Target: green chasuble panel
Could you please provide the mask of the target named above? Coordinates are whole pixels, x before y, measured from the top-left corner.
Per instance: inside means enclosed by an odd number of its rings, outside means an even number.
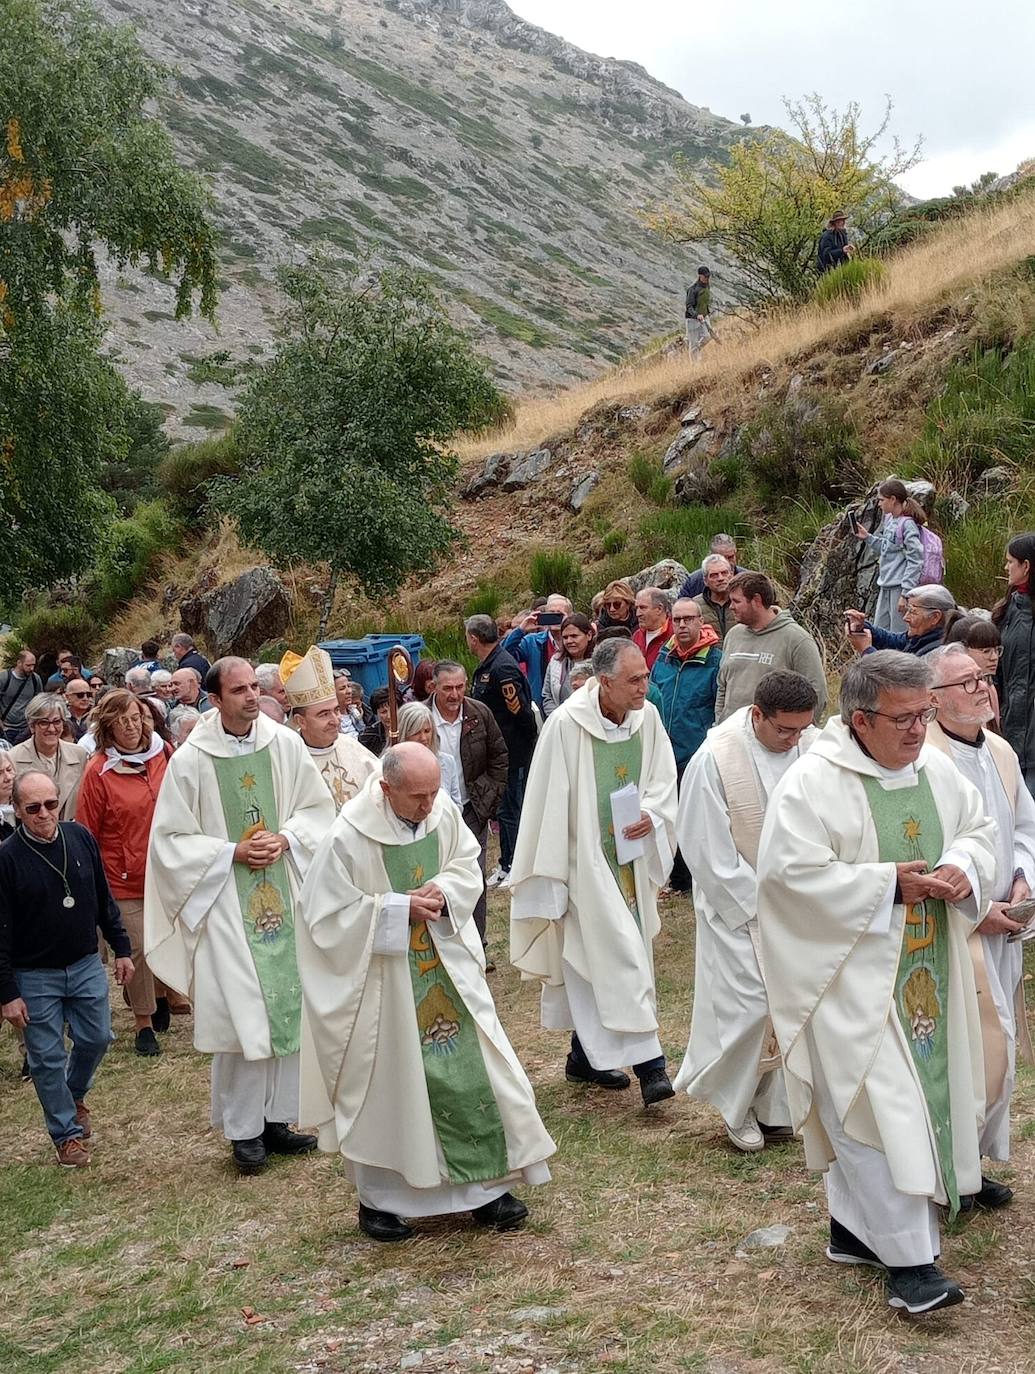
[[[247,938],[267,1010],[273,1055],[281,1058],[299,1051],[301,1018],[301,985],[297,966],[292,898],[284,859],[265,869],[254,870],[234,862],[233,871]],[[229,838],[236,844],[263,829],[278,834],[280,825],[274,788],[269,747],[242,757],[212,758]]]
[[[599,828],[604,856],[625,902],[637,925],[641,926],[637,903],[633,865],[618,863],[610,799],[612,793],[634,783],[639,786],[642,764],[642,740],[638,731],[625,741],[608,742],[593,737],[593,758],[597,797]]]
[[[436,952],[425,922],[411,926],[408,960],[430,1108],[451,1184],[494,1181],[509,1174],[505,1132],[484,1060],[476,1025]],[[435,878],[440,866],[438,835],[435,831],[416,841],[382,848],[383,862],[393,891],[404,894]]]
[[[929,1111],[950,1212],[954,1218],[959,1208],[959,1194],[955,1171],[950,1106],[948,1051],[949,980],[948,919],[945,902],[929,900],[906,905],[901,953],[895,986],[895,1002]],[[926,772],[921,770],[916,788],[885,790],[876,778],[862,778],[878,837],[880,862],[897,863],[924,860],[932,870],[943,852],[943,832]]]

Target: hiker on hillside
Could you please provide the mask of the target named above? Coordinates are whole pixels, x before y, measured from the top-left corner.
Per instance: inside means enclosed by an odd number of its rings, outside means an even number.
[[[902,633],[906,627],[899,608],[900,599],[909,591],[925,580],[923,570],[925,550],[920,527],[926,524],[926,517],[918,504],[910,498],[906,487],[899,479],[890,478],[878,486],[878,503],[884,516],[878,532],[871,532],[858,521],[855,525],[855,536],[879,554],[878,577],[879,595],[873,621],[879,628]]]
[[[687,289],[685,305],[687,345],[691,360],[695,360],[701,350],[714,336],[708,322],[710,311],[710,269],[702,265],[698,270],[697,280]]]
[[[854,254],[854,248],[851,244],[846,226],[846,214],[842,211],[837,211],[830,219],[827,227],[821,234],[818,242],[817,261],[817,271],[821,275],[848,262]]]
[[[1002,652],[998,666],[997,685],[1001,705],[1003,734],[1017,755],[1029,790],[1035,794],[1035,713],[1032,706],[1035,693],[1035,640],[1031,594],[1032,569],[1035,565],[1035,533],[1025,532],[1013,537],[1008,543],[1005,566],[1008,582],[1006,594],[992,609],[992,621],[1000,631]]]

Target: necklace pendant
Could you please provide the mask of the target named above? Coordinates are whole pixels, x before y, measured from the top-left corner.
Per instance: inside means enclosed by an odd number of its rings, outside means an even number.
[[[76,906],[75,898],[69,893],[64,898],[62,904],[65,909],[72,909]]]

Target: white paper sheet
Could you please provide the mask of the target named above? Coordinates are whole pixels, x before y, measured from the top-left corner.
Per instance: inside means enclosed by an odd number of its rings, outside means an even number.
[[[639,790],[635,783],[630,783],[624,787],[611,793],[610,800],[618,863],[624,865],[644,856],[645,852],[643,839],[629,840],[623,834],[625,827],[634,825],[640,821],[642,814]]]

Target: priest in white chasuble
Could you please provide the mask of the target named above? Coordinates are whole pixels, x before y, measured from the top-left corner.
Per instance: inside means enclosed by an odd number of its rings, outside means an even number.
[[[271,1153],[298,1154],[316,1148],[315,1138],[289,1129],[298,1119],[298,1058],[301,1022],[301,994],[295,946],[300,884],[314,852],[335,817],[334,803],[301,738],[259,712],[259,688],[254,668],[241,658],[223,658],[211,667],[206,686],[213,706],[170,760],[155,809],[145,881],[145,956],[156,976],[193,1000],[195,1049],[212,1054],[212,1124],[233,1143],[233,1159],[240,1173],[259,1173]]]
[[[280,675],[291,710],[291,724],[298,730],[332,797],[337,812],[358,793],[367,779],[381,770],[378,759],[353,736],[342,734],[340,712],[330,656],[318,646],[311,646],[304,657],[290,652],[284,655],[279,666]]]
[[[927,744],[944,752],[981,794],[985,810],[994,823],[996,865],[992,904],[969,940],[979,998],[985,1073],[986,1115],[980,1143],[982,1156],[1004,1161],[1010,1159],[1010,1105],[1015,1083],[1017,1050],[1031,1063],[1032,1049],[1026,1018],[1023,987],[1023,944],[1014,938],[1024,930],[1024,924],[1011,918],[1007,909],[1014,903],[1029,900],[1035,883],[1035,803],[1025,785],[1016,754],[1004,739],[984,730],[994,713],[989,689],[990,680],[961,644],[950,644],[934,650],[927,658],[934,676],[932,691],[938,718],[928,728]],[[964,1206],[989,1210],[1009,1204],[1014,1194],[1008,1186],[983,1175],[978,1193],[964,1200]]]
[[[890,1304],[917,1315],[962,1301],[961,1286],[936,1267],[940,1243],[935,1203],[956,1215],[962,1196],[976,1194],[981,1186],[979,1138],[985,1107],[980,1019],[967,937],[988,906],[994,879],[994,832],[979,793],[940,752],[924,746],[932,711],[928,660],[891,650],[862,655],[843,675],[839,718],[829,721],[809,753],[776,785],[760,838],[758,906],[762,961],[773,1022],[783,1056],[792,1120],[802,1131],[809,1166],[823,1170],[830,1218],[829,1260],[884,1268]]]
[[[639,1080],[643,1103],[648,1106],[674,1096],[658,1035],[653,943],[660,929],[656,897],[672,868],[676,803],[676,770],[672,748],[658,712],[646,699],[649,676],[642,652],[628,640],[612,639],[597,646],[592,661],[596,678],[549,716],[532,761],[513,866],[511,870],[511,958],[524,977],[542,983],[541,1014],[544,1028],[573,1030],[565,1073],[569,1081],[625,1090],[631,1083],[621,1066],[631,1065]],[[628,848],[616,840],[616,825]]]
[[[415,1233],[404,1219],[469,1211],[476,1224],[502,1231],[522,1225],[528,1209],[509,1189],[550,1179],[545,1160],[556,1150],[538,1115],[531,1086],[499,1022],[485,976],[484,953],[472,914],[482,892],[479,843],[450,799],[440,791],[440,768],[434,755],[421,744],[405,742],[382,755],[382,769],[342,811],[318,851],[303,888],[299,956],[305,1007],[302,1064],[302,1115],[319,1125],[320,1148],[341,1153],[358,1193],[360,1229],[376,1241],[402,1241]]]
[[[819,700],[814,685],[798,672],[774,671],[760,679],[752,701],[710,731],[683,775],[677,819],[677,840],[692,876],[696,927],[694,997],[690,1041],[674,1087],[715,1107],[723,1116],[729,1141],[740,1151],[751,1152],[793,1136],[779,1052],[776,1045],[758,953],[757,880],[758,846],[768,800],[783,775],[805,754],[819,734],[813,723]]]

